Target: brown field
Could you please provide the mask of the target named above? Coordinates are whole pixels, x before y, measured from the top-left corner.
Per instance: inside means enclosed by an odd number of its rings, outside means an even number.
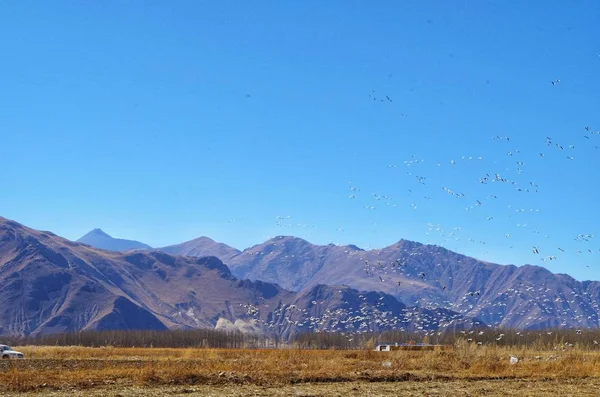
[[[171,395],[184,394],[241,396],[246,395],[350,396],[373,395],[504,395],[509,394],[533,396],[558,395],[600,395],[600,351],[575,347],[564,350],[540,350],[529,347],[478,346],[460,341],[449,351],[403,351],[387,352],[335,350],[306,350],[290,349],[268,350],[126,348],[102,348],[29,346],[16,348],[26,354],[25,360],[0,360],[0,394],[28,392],[58,395]],[[508,363],[511,355],[520,358],[515,366]]]

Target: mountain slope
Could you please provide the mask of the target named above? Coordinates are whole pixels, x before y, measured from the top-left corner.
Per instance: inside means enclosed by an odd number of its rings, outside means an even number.
[[[122,329],[153,329],[210,327],[223,328],[232,327],[246,331],[265,332],[284,337],[292,335],[308,327],[314,329],[330,322],[329,329],[348,329],[341,321],[344,316],[364,313],[352,320],[360,329],[391,328],[395,323],[407,328],[434,330],[451,320],[451,326],[467,327],[480,321],[465,318],[457,313],[431,311],[426,317],[413,317],[411,310],[391,296],[380,293],[368,293],[369,299],[364,301],[353,298],[362,294],[348,287],[315,286],[314,292],[297,293],[283,289],[277,285],[260,281],[238,280],[217,257],[195,258],[169,255],[160,251],[134,251],[123,253],[102,250],[61,238],[51,233],[34,230],[0,217],[0,300],[0,335],[34,335],[42,333],[87,330]],[[319,304],[330,310],[318,311],[312,301],[323,297],[326,293],[328,302]],[[333,290],[343,290],[346,294],[334,294]]]
[[[77,240],[77,242],[83,243],[91,246],[97,248],[112,251],[123,251],[139,249],[151,249],[151,247],[143,243],[137,241],[113,238],[109,235],[100,229],[94,229]]]
[[[226,261],[234,274],[241,275],[245,278],[256,279],[280,284],[284,288],[298,291],[319,284],[348,284],[346,279],[335,277],[329,277],[325,274],[328,263],[338,263],[346,260],[353,255],[358,255],[363,251],[353,246],[342,247],[333,245],[323,246],[314,245],[302,239],[291,237],[280,236],[270,240],[264,243],[245,250],[240,254]],[[375,288],[365,288],[369,290],[378,290]],[[322,273],[326,277],[319,277]]]
[[[506,327],[529,328],[556,327],[599,327],[600,282],[579,282],[566,275],[552,273],[545,268],[529,265],[518,267],[511,265],[506,266],[484,262],[438,247],[402,240],[395,244],[381,249],[365,251],[354,246],[314,245],[299,238],[280,236],[248,249],[227,262],[235,276],[253,279],[258,279],[279,284],[283,287],[297,291],[309,289],[318,284],[344,284],[359,290],[384,291],[406,302],[418,302],[419,306],[451,309],[472,317],[477,317],[489,324]]]

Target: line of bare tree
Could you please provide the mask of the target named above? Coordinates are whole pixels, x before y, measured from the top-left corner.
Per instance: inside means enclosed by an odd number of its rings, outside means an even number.
[[[293,344],[299,348],[316,349],[371,349],[381,343],[416,344],[453,345],[459,340],[478,345],[488,345],[526,347],[533,347],[545,350],[558,349],[567,349],[575,347],[600,350],[600,329],[587,329],[583,330],[569,329],[522,330],[481,328],[470,330],[453,330],[425,335],[421,333],[398,331],[384,331],[380,333],[365,333],[356,335],[343,335],[339,333],[307,333],[296,336]]]
[[[289,340],[282,341],[276,336],[245,334],[238,331],[230,331],[206,329],[159,331],[143,330],[87,331],[67,333],[38,335],[34,337],[0,337],[0,343],[22,346],[27,345],[86,346],[93,347],[107,346],[122,347],[191,348],[226,348],[230,349],[253,348],[347,349],[371,349],[379,343],[415,344],[420,343],[451,345],[460,340],[479,345],[518,346],[536,347],[542,349],[566,349],[574,347],[589,349],[600,349],[600,329],[577,330],[573,329],[554,329],[523,331],[511,329],[486,329],[454,330],[426,335],[421,333],[398,331],[386,331],[378,333],[345,334],[337,332],[306,333],[295,335]]]
[[[0,337],[1,343],[23,346],[27,345],[50,346],[75,346],[98,347],[104,346],[123,347],[187,348],[226,348],[230,349],[247,348],[278,348],[280,343],[278,338],[267,338],[262,336],[246,334],[238,331],[229,331],[209,329],[196,329],[192,330],[172,330],[168,331],[134,330],[86,331],[55,334],[45,334],[32,337]]]

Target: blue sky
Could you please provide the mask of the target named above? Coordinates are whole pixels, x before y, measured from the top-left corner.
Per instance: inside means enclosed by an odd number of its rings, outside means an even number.
[[[0,215],[74,240],[96,226],[115,236],[162,246],[205,235],[242,249],[276,235],[295,235],[316,243],[353,243],[364,248],[383,247],[402,238],[437,244],[485,260],[506,264],[535,264],[582,279],[599,279],[600,236],[576,242],[577,235],[598,235],[600,190],[597,173],[600,162],[600,26],[600,2],[582,0],[513,2],[491,1],[379,1],[376,5],[362,1],[243,2],[157,1],[50,2],[14,1],[0,3],[0,146]],[[504,177],[508,182],[479,183],[485,175]]]

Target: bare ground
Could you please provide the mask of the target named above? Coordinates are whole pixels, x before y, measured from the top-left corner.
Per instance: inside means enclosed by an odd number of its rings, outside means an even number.
[[[407,381],[403,382],[362,382],[310,383],[294,385],[272,386],[242,385],[218,385],[166,386],[157,387],[130,385],[103,387],[83,390],[77,389],[42,392],[46,396],[90,396],[94,397],[175,396],[227,396],[231,397],[252,396],[289,396],[306,397],[329,396],[333,397],[386,396],[524,396],[532,397],[561,396],[600,396],[600,381],[596,379],[558,380],[504,380]],[[3,396],[23,395],[18,393],[0,393]]]

